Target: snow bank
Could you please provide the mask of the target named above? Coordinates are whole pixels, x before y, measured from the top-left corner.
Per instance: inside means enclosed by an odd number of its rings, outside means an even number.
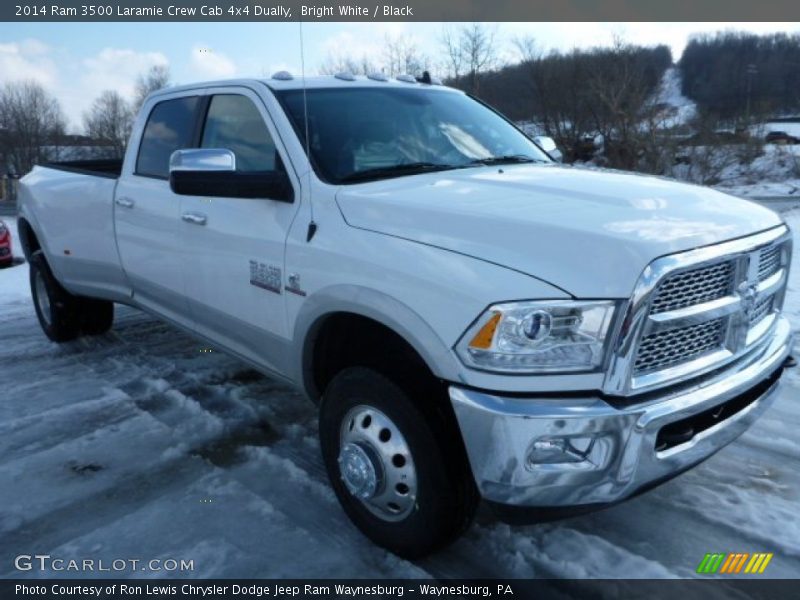
[[[30,302],[30,296],[28,278],[29,277],[27,264],[25,264],[3,269],[0,269],[0,306],[10,305],[18,306],[26,302]],[[16,217],[2,217],[3,221],[11,231],[12,235],[12,251],[15,257],[23,257],[22,248],[20,244],[17,229],[17,221]]]

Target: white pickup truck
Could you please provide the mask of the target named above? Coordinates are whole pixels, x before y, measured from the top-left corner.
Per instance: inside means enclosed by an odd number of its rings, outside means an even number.
[[[532,141],[500,114],[460,92],[424,79],[339,76],[300,80],[282,72],[268,80],[237,80],[164,89],[149,96],[136,120],[124,160],[64,163],[34,168],[21,182],[19,232],[29,262],[34,307],[44,332],[57,343],[105,332],[113,325],[113,302],[141,308],[238,357],[266,374],[292,384],[319,406],[321,449],[331,483],[347,515],[373,541],[405,557],[421,556],[452,541],[468,527],[481,497],[506,515],[589,509],[623,500],[704,460],[742,433],[766,409],[790,360],[791,328],[781,313],[791,254],[791,233],[776,214],[760,206],[701,187],[646,176],[570,168],[551,160],[549,139]]]

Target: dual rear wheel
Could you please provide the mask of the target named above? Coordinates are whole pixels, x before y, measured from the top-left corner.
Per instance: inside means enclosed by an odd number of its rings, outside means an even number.
[[[113,324],[114,307],[112,302],[76,296],[65,290],[55,278],[40,249],[30,256],[30,285],[35,311],[41,327],[49,339],[56,342],[70,341],[82,335],[98,335],[107,332]]]

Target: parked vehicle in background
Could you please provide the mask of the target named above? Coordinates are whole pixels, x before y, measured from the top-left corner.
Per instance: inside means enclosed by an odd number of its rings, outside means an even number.
[[[713,190],[652,177],[564,167],[547,154],[552,142],[536,144],[501,115],[458,91],[409,78],[338,76],[297,80],[281,72],[269,80],[241,80],[170,88],[150,95],[136,121],[124,161],[71,162],[37,167],[21,181],[18,231],[30,268],[33,302],[44,333],[58,343],[105,332],[112,326],[114,302],[136,306],[167,320],[298,389],[319,406],[321,450],[331,483],[344,510],[367,537],[405,557],[422,556],[456,539],[471,522],[481,497],[505,514],[510,509],[588,509],[623,500],[700,463],[745,431],[770,405],[792,348],[791,328],[782,311],[791,254],[792,235],[777,213]]]
[[[0,220],[0,268],[9,267],[13,262],[12,239],[10,230],[4,221]]]
[[[784,131],[770,131],[765,137],[765,142],[770,144],[787,145],[791,145],[800,143],[800,139],[790,135]]]

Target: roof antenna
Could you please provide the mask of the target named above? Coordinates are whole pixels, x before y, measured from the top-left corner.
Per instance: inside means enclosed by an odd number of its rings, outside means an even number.
[[[300,33],[301,71],[303,95],[305,134],[306,153],[309,165],[308,172],[308,194],[310,210],[310,220],[307,233],[307,243],[311,241],[315,234],[318,228],[314,218],[314,209],[312,195],[311,160],[310,147],[309,124],[309,120],[307,100],[305,72],[304,53],[303,22],[299,21]]]

